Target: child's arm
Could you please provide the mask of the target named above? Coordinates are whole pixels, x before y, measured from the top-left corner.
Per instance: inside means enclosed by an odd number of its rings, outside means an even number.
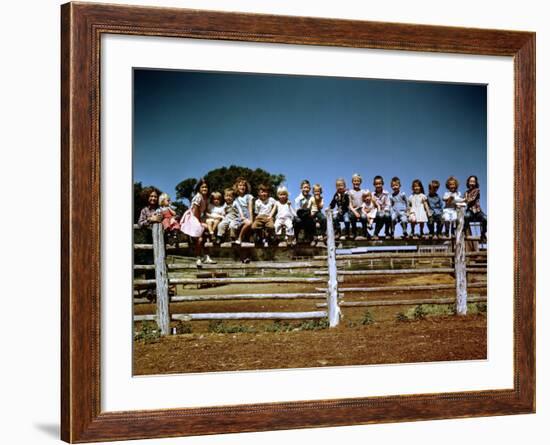
[[[407,198],[407,214],[409,215],[414,214],[412,203],[412,195]]]
[[[271,219],[273,219],[275,214],[277,211],[277,206],[274,201],[273,204],[273,205],[269,215]]]
[[[333,209],[336,207],[337,203],[337,197],[338,195],[339,194],[335,193],[329,205],[330,208]]]
[[[295,210],[290,202],[288,202],[288,205],[291,213],[294,218],[298,217],[297,216],[296,210]]]
[[[361,211],[362,206],[358,207],[357,208],[353,206],[353,203],[349,195],[348,194],[348,198],[350,202],[349,205],[349,207],[352,212],[355,216],[356,218],[360,218],[360,214],[359,211]]]
[[[428,203],[427,197],[424,195],[423,194],[422,202],[425,209],[426,213],[428,217],[432,216],[433,212],[431,208]]]

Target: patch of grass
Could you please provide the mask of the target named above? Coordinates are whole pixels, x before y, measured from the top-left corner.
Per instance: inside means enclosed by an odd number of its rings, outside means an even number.
[[[401,321],[422,320],[431,317],[456,315],[456,306],[453,304],[442,305],[438,304],[422,304],[403,312],[398,313],[396,317],[397,321]],[[469,303],[467,306],[467,313],[472,315],[481,314],[486,314],[487,310],[487,305],[483,302],[476,303]]]
[[[155,322],[151,321],[143,321],[139,327],[139,330],[136,331],[134,335],[134,340],[138,341],[142,341],[145,343],[153,343],[157,342],[160,338],[160,332]]]
[[[412,314],[412,318],[416,320],[421,320],[425,319],[428,314],[428,312],[424,309],[423,305],[417,305],[414,309]],[[408,313],[406,315],[410,316]]]
[[[324,319],[317,319],[305,321],[301,323],[298,327],[299,330],[320,330],[325,329],[329,327],[329,323],[327,319],[323,318]]]
[[[485,302],[479,302],[475,304],[477,312],[477,313],[486,314],[487,312],[487,303]]]
[[[209,323],[208,328],[209,332],[216,333],[255,333],[256,331],[255,329],[249,326],[241,325],[229,325],[225,323],[221,320],[213,320]]]
[[[279,332],[302,331],[321,330],[325,329],[329,327],[329,323],[327,319],[316,319],[312,320],[308,320],[300,323],[291,323],[284,321],[277,320],[272,324],[265,327],[265,332]]]
[[[185,322],[181,320],[178,320],[175,326],[176,332],[176,334],[187,334],[192,333],[192,326],[190,322]]]
[[[365,310],[361,319],[361,324],[364,325],[370,325],[375,323],[375,320],[372,314],[369,310]]]
[[[396,315],[396,321],[399,322],[407,322],[411,320],[402,312],[398,312]]]
[[[280,320],[276,320],[271,324],[266,326],[265,329],[266,332],[287,332],[293,329],[293,328],[289,323],[285,322],[281,322]]]

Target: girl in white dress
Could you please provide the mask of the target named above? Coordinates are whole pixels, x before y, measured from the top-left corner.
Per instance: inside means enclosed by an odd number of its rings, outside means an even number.
[[[409,207],[408,218],[411,225],[411,235],[416,238],[415,229],[416,224],[419,224],[419,236],[423,238],[424,232],[424,224],[428,222],[428,217],[431,213],[424,190],[423,184],[418,178],[412,181],[412,193],[409,197],[408,202]]]
[[[276,203],[276,216],[274,225],[275,229],[275,234],[281,237],[283,228],[285,229],[285,242],[293,244],[295,243],[293,222],[296,217],[296,213],[288,199],[289,197],[288,191],[285,186],[280,186],[277,190],[278,201]]]

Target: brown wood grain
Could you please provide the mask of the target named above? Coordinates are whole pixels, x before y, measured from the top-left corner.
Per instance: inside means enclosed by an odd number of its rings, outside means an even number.
[[[62,147],[61,222],[61,313],[61,437],[67,442],[82,442],[300,428],[417,420],[529,413],[535,410],[535,34],[527,32],[459,28],[313,18],[227,13],[178,9],[71,3],[62,6],[61,35],[61,143]],[[103,33],[164,36],[348,47],[513,56],[515,70],[515,189],[522,204],[516,208],[514,251],[514,389],[506,390],[330,400],[204,408],[102,413],[100,409],[100,334],[99,324],[100,294],[100,217],[99,74],[100,38]]]

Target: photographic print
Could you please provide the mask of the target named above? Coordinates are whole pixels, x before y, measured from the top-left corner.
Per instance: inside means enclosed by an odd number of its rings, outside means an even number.
[[[487,359],[487,85],[315,76],[133,69],[134,272],[133,375],[142,375]]]

